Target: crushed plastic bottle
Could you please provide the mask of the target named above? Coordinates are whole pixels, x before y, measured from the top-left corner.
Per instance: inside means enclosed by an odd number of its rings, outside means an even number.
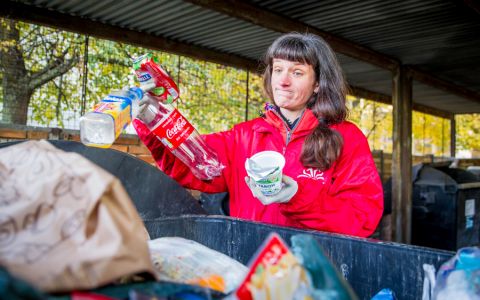
[[[107,148],[111,146],[118,137],[124,128],[128,126],[138,113],[140,100],[143,98],[145,91],[153,88],[154,84],[148,84],[141,87],[134,87],[127,89],[113,91],[95,105],[91,111],[80,118],[80,134],[81,142],[88,146],[103,148]]]
[[[150,99],[146,107],[138,114],[137,119],[141,120],[154,135],[179,159],[186,165],[190,167],[193,174],[198,178],[202,180],[210,180],[215,177],[220,176],[222,171],[225,167],[219,161],[216,154],[211,148],[207,146],[203,139],[196,129],[190,123],[173,105],[160,103],[154,99],[149,95],[144,96]]]
[[[161,66],[159,60],[150,53],[148,53],[137,58],[133,61],[133,68],[141,87],[154,85],[145,96],[145,99],[149,99],[148,104],[142,111],[137,118],[141,120],[154,135],[179,159],[192,170],[192,173],[198,178],[204,180],[210,180],[217,176],[220,176],[222,171],[225,167],[220,163],[215,152],[209,147],[205,143],[203,139],[197,131],[188,121],[171,103],[180,99],[180,92],[175,82]]]

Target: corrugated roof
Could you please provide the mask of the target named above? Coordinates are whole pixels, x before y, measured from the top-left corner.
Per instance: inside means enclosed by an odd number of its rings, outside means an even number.
[[[474,98],[480,94],[480,20],[477,12],[462,2],[439,0],[413,0],[401,1],[367,0],[361,1],[353,0],[343,1],[253,0],[256,6],[274,14],[301,22],[362,46],[428,73],[473,92]],[[18,2],[119,27],[146,33],[179,42],[256,61],[260,60],[266,49],[280,33],[262,26],[184,1],[176,0],[51,0],[23,0]],[[343,54],[337,54],[350,85],[385,95],[392,95],[392,74],[389,70]],[[468,99],[414,80],[413,89],[413,99],[414,103],[453,113],[480,112],[480,99]]]
[[[277,1],[254,1],[260,6],[280,14],[294,18],[303,22],[377,51],[396,58],[406,65],[414,65],[426,71],[431,72],[443,79],[465,86],[480,93],[480,16],[474,9],[467,6],[461,1],[429,0],[390,1],[378,0],[356,1],[313,1],[308,4],[301,1],[301,6],[296,0],[279,0]],[[476,72],[464,72],[469,68],[475,68]]]

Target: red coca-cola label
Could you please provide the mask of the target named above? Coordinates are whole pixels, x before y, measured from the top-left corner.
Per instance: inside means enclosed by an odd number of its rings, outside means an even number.
[[[160,122],[157,127],[153,128],[152,132],[160,138],[164,144],[170,148],[171,150],[175,149],[185,141],[192,133],[195,129],[181,113],[176,109],[172,113]]]

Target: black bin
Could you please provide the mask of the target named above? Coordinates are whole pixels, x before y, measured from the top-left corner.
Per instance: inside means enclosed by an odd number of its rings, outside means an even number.
[[[354,289],[360,299],[369,299],[383,288],[389,288],[394,291],[398,299],[421,299],[424,273],[422,264],[433,264],[437,270],[441,264],[453,256],[454,252],[408,245],[352,237],[309,230],[303,230],[270,225],[220,216],[183,216],[164,218],[144,221],[151,238],[170,236],[176,236],[194,240],[223,253],[243,263],[247,264],[267,236],[272,232],[276,232],[290,245],[290,237],[295,234],[308,234],[313,236],[323,248],[325,253]]]
[[[413,167],[412,212],[412,244],[450,250],[456,250],[462,247],[478,245],[480,230],[480,183],[476,175],[461,169],[449,168],[444,166],[426,165],[420,164]]]

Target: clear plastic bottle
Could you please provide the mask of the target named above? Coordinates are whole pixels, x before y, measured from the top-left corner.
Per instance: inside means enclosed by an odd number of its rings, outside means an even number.
[[[137,118],[142,121],[153,134],[179,159],[186,165],[190,167],[193,174],[198,178],[204,180],[210,180],[220,175],[224,167],[219,161],[215,152],[206,144],[201,136],[198,132],[180,112],[172,104],[163,104],[158,102],[154,99],[152,100],[150,95],[146,95],[145,98],[150,98],[149,104],[138,114]]]
[[[88,146],[103,148],[107,148],[111,146],[118,137],[124,128],[129,125],[138,113],[139,103],[143,97],[145,91],[150,89],[154,86],[152,84],[142,86],[142,88],[134,87],[127,89],[113,91],[110,93],[98,103],[94,107],[90,112],[81,117],[80,122],[80,134],[81,142]]]

